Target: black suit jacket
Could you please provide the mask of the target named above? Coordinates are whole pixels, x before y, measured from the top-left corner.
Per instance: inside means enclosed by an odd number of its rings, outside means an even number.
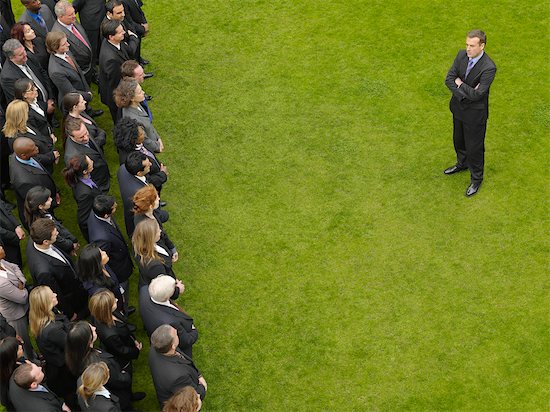
[[[464,78],[466,72],[469,59],[465,50],[458,51],[458,53],[446,77],[445,84],[453,94],[450,103],[450,109],[453,114],[453,116],[464,122],[477,124],[486,122],[488,118],[489,93],[490,87],[496,74],[496,65],[485,52],[471,70],[467,78]],[[459,87],[456,86],[455,80],[458,76],[464,83]]]
[[[79,20],[86,31],[99,31],[101,23],[105,17],[106,11],[105,0],[75,0],[71,3],[75,9],[75,11],[79,13]]]
[[[7,31],[9,32],[11,28],[15,23],[15,19],[11,3],[11,0],[0,0],[0,12],[6,21],[8,26],[8,30]]]
[[[135,338],[128,328],[127,319],[117,310],[114,315],[119,319],[111,327],[97,321],[93,322],[97,329],[97,333],[98,337],[101,342],[101,348],[110,353],[114,356],[123,368],[129,362],[138,358],[140,352],[135,345]]]
[[[29,117],[27,123],[28,126],[42,135],[49,137],[53,130],[47,119],[47,104],[41,101],[37,101],[38,106],[44,111],[44,115],[42,115],[29,106]]]
[[[94,243],[108,254],[109,258],[109,265],[116,274],[120,282],[125,282],[131,276],[133,269],[133,265],[131,257],[129,253],[128,246],[120,229],[112,217],[115,227],[106,222],[97,218],[93,210],[88,217],[88,230],[90,243]]]
[[[14,230],[19,226],[19,222],[15,218],[12,213],[13,207],[12,205],[0,199],[0,239],[6,253],[6,260],[9,262],[15,263],[22,267],[22,260],[20,246],[20,241]]]
[[[44,166],[49,173],[53,173],[53,171],[55,160],[54,150],[56,150],[50,135],[42,135],[39,131],[28,125],[35,133],[26,132],[17,134],[16,138],[21,137],[26,137],[32,139],[40,152],[33,158],[36,160],[43,166]],[[8,139],[8,143],[10,147],[10,151],[12,151],[13,145],[15,139]]]
[[[103,40],[100,51],[99,58],[99,88],[101,100],[104,104],[110,107],[116,107],[113,98],[113,92],[121,81],[121,66],[126,60],[130,60],[134,54],[137,47],[137,42],[132,35],[132,42],[130,46],[123,41],[120,45],[120,51],[107,40]]]
[[[138,190],[146,185],[136,177],[130,174],[126,169],[124,164],[119,167],[117,174],[118,182],[124,209],[125,225],[127,234],[130,238],[134,228],[133,201],[133,196]]]
[[[18,386],[13,379],[10,379],[9,388],[9,396],[17,411],[42,412],[58,412],[62,411],[63,401],[59,398],[51,391],[45,392],[29,391]]]
[[[168,356],[158,353],[152,346],[149,350],[148,361],[157,395],[158,401],[161,406],[178,390],[186,386],[192,386],[203,400],[206,392],[204,387],[198,380],[201,375],[200,372],[191,359],[179,351],[179,356]]]
[[[110,393],[110,399],[100,395],[93,396],[87,399],[87,406],[82,397],[78,396],[78,402],[82,411],[107,412],[121,412],[120,406],[119,399],[114,393]]]
[[[101,148],[103,148],[106,142],[106,132],[98,126],[97,122],[90,116],[86,113],[82,111],[81,116],[85,118],[91,122],[91,124],[84,122],[87,129],[90,135]]]
[[[89,145],[90,147],[74,142],[71,138],[67,138],[65,145],[65,149],[64,160],[66,165],[73,156],[80,154],[87,155],[94,163],[94,168],[91,174],[93,180],[98,186],[101,191],[108,192],[110,187],[110,174],[107,161],[103,152],[98,143],[90,135]]]
[[[161,171],[160,167],[161,163],[153,152],[150,152],[152,156],[147,155],[147,156],[151,162],[151,166],[150,171],[147,175],[147,181],[154,185],[158,192],[160,193],[162,186],[167,180],[167,176],[165,172]],[[125,151],[119,149],[118,153],[119,155],[119,164],[123,165],[127,157],[130,152]]]
[[[86,240],[88,240],[88,230],[87,219],[92,211],[94,198],[101,194],[106,194],[98,188],[92,188],[88,186],[80,181],[79,180],[75,187],[72,187],[73,195],[77,205],[77,221],[81,231]]]
[[[88,45],[88,46],[78,39],[78,37],[70,30],[65,27],[56,20],[51,30],[64,33],[65,34],[70,45],[70,49],[76,60],[76,62],[85,75],[92,69],[92,52],[90,39],[88,37],[85,28],[79,23],[75,21],[74,26]]]
[[[76,70],[67,62],[63,59],[52,54],[49,60],[48,73],[50,78],[58,90],[58,104],[61,108],[63,98],[67,93],[74,92],[80,93],[87,102],[91,101],[90,89],[84,74],[77,64],[75,59],[71,52],[66,52],[76,64]]]
[[[59,309],[70,319],[76,312],[81,319],[87,312],[87,294],[77,276],[75,267],[73,262],[69,255],[58,249],[67,262],[63,262],[36,249],[33,241],[28,241],[26,251],[27,264],[35,286],[42,285],[47,285],[58,295]]]
[[[156,303],[152,301],[148,291],[148,285],[140,287],[139,294],[139,309],[143,324],[149,336],[160,326],[164,324],[168,324],[174,327],[177,331],[180,342],[178,347],[190,358],[192,358],[192,346],[198,338],[198,333],[194,326],[193,319],[186,313],[182,311],[162,305]]]
[[[134,23],[139,24],[146,24],[147,20],[145,15],[142,9],[143,4],[141,0],[121,0],[124,6],[125,12],[125,19],[131,19]]]
[[[17,66],[11,60],[7,59],[2,68],[0,75],[0,84],[6,98],[6,102],[11,102],[14,98],[14,84],[16,80],[23,78],[27,79],[28,78],[24,72]],[[39,66],[30,59],[28,59],[26,64],[30,68],[40,81],[44,87],[47,95],[43,96],[42,92],[38,89],[39,94],[38,99],[41,100],[53,98],[53,95],[49,79],[46,72]]]

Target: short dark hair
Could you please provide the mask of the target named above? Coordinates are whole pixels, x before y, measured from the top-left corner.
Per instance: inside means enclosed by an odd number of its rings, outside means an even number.
[[[480,44],[486,44],[486,35],[483,31],[479,29],[475,29],[468,32],[467,35],[468,38],[479,38],[480,42]]]
[[[106,3],[105,7],[107,12],[112,13],[114,8],[124,4],[119,0],[110,0]]]
[[[137,175],[138,172],[144,171],[145,167],[142,163],[147,159],[146,155],[138,151],[134,151],[127,156],[125,163],[126,168],[128,172],[132,175]]]
[[[14,98],[17,99],[21,100],[25,100],[24,94],[28,91],[30,87],[34,86],[34,81],[26,77],[19,79],[15,81],[14,86]]]
[[[113,136],[117,149],[127,152],[131,152],[135,149],[138,136],[139,132],[139,128],[141,125],[138,121],[132,118],[126,117],[122,117],[116,124],[113,130]]]
[[[114,36],[116,33],[117,28],[121,25],[120,21],[114,20],[107,20],[102,23],[101,28],[101,34],[102,32],[104,38],[108,40],[110,36]]]
[[[33,222],[30,228],[30,236],[33,241],[37,244],[42,245],[45,240],[49,240],[52,238],[52,234],[55,228],[55,223],[51,220],[47,218],[39,218]]]
[[[32,375],[32,364],[24,363],[15,369],[13,376],[14,382],[20,387],[24,389],[28,390],[34,381],[34,377]]]
[[[93,205],[93,210],[96,215],[100,217],[104,217],[112,213],[112,209],[115,203],[115,197],[108,195],[99,195],[94,198]]]
[[[77,154],[70,158],[68,162],[66,167],[62,171],[62,173],[66,182],[69,186],[74,187],[78,184],[79,178],[83,176],[88,167],[86,155],[81,153],[82,154]]]

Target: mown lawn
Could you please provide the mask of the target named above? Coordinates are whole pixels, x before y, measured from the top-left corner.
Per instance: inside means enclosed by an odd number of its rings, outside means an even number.
[[[186,1],[148,0],[145,6],[152,30],[142,49],[156,75],[143,86],[153,97],[154,122],[169,150],[162,157],[171,172],[163,193],[171,216],[166,228],[181,250],[177,270],[187,289],[180,303],[194,316],[200,336],[193,354],[209,385],[203,411],[440,410],[542,410],[548,407],[549,391],[548,240],[549,2],[499,1],[484,4],[468,0],[456,3],[421,1]],[[441,171],[454,162],[448,91],[442,82],[469,29],[480,27],[489,35],[486,50],[499,68],[491,92],[490,116],[486,142],[486,179],[479,194],[468,200],[463,194],[470,180],[467,174],[445,177]],[[138,408],[151,411],[157,407],[145,350],[135,366],[135,389],[150,393]],[[64,222],[75,215],[71,194],[65,189]],[[117,158],[111,141],[107,147],[115,175]],[[108,131],[112,127],[107,114],[100,121]]]

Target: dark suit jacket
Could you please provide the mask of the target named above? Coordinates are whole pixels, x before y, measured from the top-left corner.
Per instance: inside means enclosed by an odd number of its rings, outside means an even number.
[[[76,186],[72,188],[74,198],[77,204],[77,221],[82,233],[86,240],[88,240],[88,229],[87,220],[92,210],[94,198],[101,194],[106,194],[98,188],[92,188],[79,181]]]
[[[122,109],[122,117],[128,117],[134,119],[140,123],[143,127],[146,135],[143,144],[147,149],[153,152],[159,152],[160,146],[159,141],[160,137],[158,133],[152,123],[147,112],[134,107],[126,107]]]
[[[87,102],[91,101],[90,89],[83,72],[78,66],[74,57],[71,52],[67,52],[67,53],[75,63],[77,70],[76,70],[67,62],[63,59],[54,55],[50,55],[48,70],[49,77],[58,89],[58,104],[61,108],[63,97],[70,92],[79,92]]]
[[[139,294],[139,309],[143,322],[144,327],[149,336],[160,326],[164,324],[168,324],[174,327],[177,331],[180,342],[178,347],[190,358],[192,358],[192,346],[198,338],[198,331],[194,328],[193,319],[187,314],[179,310],[155,303],[151,299],[148,290],[148,285],[140,287]]]
[[[15,19],[11,3],[11,0],[0,0],[0,12],[5,19],[7,23],[9,28],[7,31],[9,32],[9,30],[15,23]]]
[[[65,34],[70,45],[70,50],[74,56],[79,67],[85,75],[92,69],[92,54],[91,43],[83,26],[79,23],[75,21],[74,26],[86,42],[88,46],[81,42],[76,35],[61,24],[57,19],[51,30],[64,33]]]
[[[466,72],[469,59],[465,50],[458,51],[458,53],[446,77],[445,84],[453,94],[450,103],[450,109],[454,116],[460,120],[469,123],[485,123],[488,118],[488,100],[490,87],[494,79],[496,72],[496,66],[485,52],[471,70],[467,78],[464,79]],[[454,81],[458,76],[464,83],[458,88]]]
[[[37,101],[38,106],[44,111],[44,116],[43,116],[29,106],[29,117],[27,123],[28,126],[42,135],[49,137],[53,130],[47,119],[47,104],[41,101]]]
[[[91,396],[87,401],[87,406],[82,397],[78,396],[78,402],[82,411],[107,412],[119,412],[121,411],[119,402],[119,398],[112,392],[109,399],[101,395]]]
[[[63,401],[52,392],[40,392],[27,390],[20,387],[10,378],[9,389],[9,396],[17,411],[58,412],[62,411]]]
[[[98,186],[100,190],[106,193],[109,191],[110,185],[110,174],[107,161],[103,152],[98,143],[90,135],[89,145],[90,147],[74,142],[71,138],[67,138],[65,145],[65,149],[64,160],[66,165],[73,156],[80,154],[86,154],[94,163],[94,168],[91,174],[93,180]]]
[[[159,403],[161,406],[178,390],[186,386],[192,386],[203,400],[206,392],[204,387],[198,381],[201,374],[191,359],[180,352],[180,356],[168,356],[158,353],[155,349],[151,347],[148,355],[149,364]]]
[[[79,20],[86,31],[99,31],[101,23],[106,15],[105,0],[74,0],[72,4],[76,12],[79,12]]]
[[[27,264],[35,286],[42,285],[47,285],[58,295],[59,309],[70,319],[76,312],[81,318],[87,311],[87,294],[77,276],[74,264],[69,255],[60,250],[59,251],[68,262],[67,264],[55,258],[37,250],[32,240],[27,242],[26,254],[27,260]]]
[[[126,169],[124,164],[119,167],[117,174],[118,182],[124,209],[125,225],[127,234],[130,238],[134,229],[133,201],[133,196],[138,190],[146,185],[136,177],[130,174]]]
[[[37,37],[32,41],[33,45],[33,50],[32,50],[25,46],[25,51],[26,49],[28,59],[32,61],[36,65],[40,67],[47,73],[50,54],[48,52],[46,48],[44,39],[40,37]]]
[[[40,9],[40,13],[46,24],[46,28],[42,27],[34,18],[29,15],[28,10],[25,10],[21,16],[18,22],[29,24],[33,29],[37,35],[45,40],[47,34],[53,26],[55,19],[53,13],[47,5],[43,4]]]
[[[2,242],[6,255],[6,259],[8,262],[15,263],[22,267],[20,244],[20,241],[14,230],[19,226],[19,222],[15,218],[12,213],[13,207],[12,205],[0,199],[0,239]]]
[[[90,116],[84,112],[80,115],[89,120],[91,124],[84,122],[87,129],[90,135],[101,148],[103,148],[106,142],[106,132],[98,126],[97,122]]]
[[[22,133],[18,133],[16,137],[25,137],[29,138],[34,141],[39,151],[39,153],[34,157],[40,164],[46,168],[49,173],[53,173],[53,171],[55,160],[54,150],[56,150],[50,135],[43,135],[37,130],[28,125],[35,133],[35,134],[28,132]],[[10,151],[12,151],[14,139],[8,139],[8,143],[10,147]]]
[[[147,181],[154,185],[160,195],[160,192],[163,184],[167,181],[167,177],[166,173],[160,170],[161,163],[156,157],[155,153],[151,151],[152,156],[147,156],[151,162],[151,166],[150,171],[147,175]],[[128,152],[119,149],[118,153],[119,155],[119,164],[123,165],[127,157],[130,152]]]
[[[115,357],[121,366],[121,367],[138,358],[140,352],[135,345],[135,338],[128,328],[127,318],[120,312],[116,310],[115,315],[118,319],[111,327],[97,321],[93,322],[97,329],[97,334],[101,344],[101,348],[110,353]]]
[[[2,68],[0,75],[0,84],[6,98],[6,102],[11,102],[14,98],[14,84],[16,80],[23,78],[28,78],[18,66],[14,64],[11,60],[7,59]],[[44,99],[54,98],[53,95],[49,79],[46,72],[41,67],[37,65],[31,59],[27,59],[27,66],[30,68],[40,81],[46,90],[47,95]],[[39,94],[38,99],[43,101],[43,96],[39,88]]]
[[[143,3],[139,0],[121,0],[124,6],[125,12],[125,19],[131,19],[135,23],[139,24],[143,24],[147,23],[147,19],[141,7],[142,7]]]
[[[134,53],[137,42],[132,36],[132,43],[130,46],[123,42],[120,45],[122,49],[119,50],[107,40],[103,40],[100,51],[99,58],[99,88],[101,100],[104,104],[110,107],[116,107],[113,98],[113,92],[121,81],[121,66],[126,60],[130,60]]]

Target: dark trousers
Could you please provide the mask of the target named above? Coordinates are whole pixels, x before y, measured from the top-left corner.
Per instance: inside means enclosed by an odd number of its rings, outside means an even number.
[[[481,123],[470,123],[464,122],[453,116],[453,138],[454,146],[457,158],[457,165],[461,167],[469,167],[471,178],[471,183],[481,183],[483,179],[484,165],[484,142],[487,122]]]

